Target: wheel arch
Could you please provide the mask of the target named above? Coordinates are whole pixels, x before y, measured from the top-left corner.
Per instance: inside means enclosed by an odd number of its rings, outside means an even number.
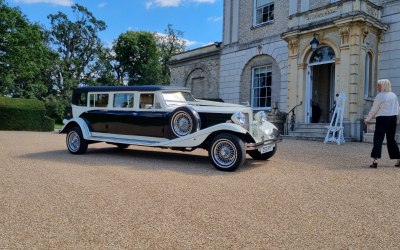
[[[212,139],[216,136],[223,133],[230,134],[232,134],[238,137],[244,141],[242,142],[249,143],[253,143],[255,142],[253,137],[251,136],[249,132],[245,133],[245,134],[230,130],[220,130],[212,132],[210,135],[207,136],[207,137],[201,145],[201,147],[207,149],[209,146]]]
[[[88,139],[90,136],[90,130],[85,121],[81,118],[75,118],[71,120],[60,130],[59,134],[60,133],[67,133],[74,127],[78,127],[81,129],[84,139]]]

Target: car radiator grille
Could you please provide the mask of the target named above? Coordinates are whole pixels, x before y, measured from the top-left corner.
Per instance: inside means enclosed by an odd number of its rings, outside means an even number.
[[[215,125],[222,123],[224,123],[230,120],[233,114],[210,113],[209,113],[199,113],[199,114],[201,121],[201,129],[202,129]],[[244,113],[245,117],[245,123],[244,128],[247,130],[249,130],[249,115],[248,113]]]
[[[217,124],[224,123],[230,119],[232,115],[232,114],[211,113],[199,113],[201,121],[201,129],[203,129]]]

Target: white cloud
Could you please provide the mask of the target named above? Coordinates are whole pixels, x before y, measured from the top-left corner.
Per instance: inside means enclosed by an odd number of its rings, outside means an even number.
[[[193,2],[200,3],[211,3],[212,4],[216,2],[216,0],[192,0]]]
[[[210,3],[212,4],[216,2],[216,0],[148,0],[145,5],[147,9],[148,9],[152,7],[177,7],[185,3]]]
[[[105,2],[103,2],[99,4],[98,7],[99,8],[103,8],[109,3]]]
[[[220,15],[220,17],[214,16],[210,16],[212,17],[208,17],[207,20],[207,21],[212,22],[217,22],[223,19],[222,18]]]
[[[18,3],[34,4],[41,3],[52,4],[56,5],[69,6],[73,5],[73,1],[71,0],[13,0]]]

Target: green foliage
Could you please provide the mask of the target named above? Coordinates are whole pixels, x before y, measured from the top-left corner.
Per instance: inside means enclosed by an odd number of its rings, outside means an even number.
[[[46,98],[45,99],[45,103],[46,113],[49,117],[53,118],[56,122],[61,123],[62,121],[65,117],[65,111],[67,106],[70,105],[70,100],[65,100],[53,95],[51,95]]]
[[[90,11],[78,4],[71,6],[74,20],[69,19],[67,15],[61,12],[49,15],[50,27],[48,31],[37,24],[32,24],[21,12],[19,8],[9,7],[4,0],[0,0],[0,96],[7,96],[43,100],[48,115],[60,123],[64,117],[65,108],[70,104],[72,91],[80,84],[93,85],[121,85],[127,82],[131,85],[138,84],[168,84],[170,80],[169,61],[174,54],[184,51],[185,45],[182,31],[174,30],[170,24],[162,35],[148,32],[128,32],[121,34],[114,44],[112,49],[104,46],[97,34],[106,29],[106,25],[103,21],[96,19]],[[13,103],[18,103],[17,99],[13,99]],[[15,112],[26,112],[19,109]],[[12,108],[7,105],[7,110]],[[6,114],[1,114],[3,119]],[[1,118],[0,123],[5,123]],[[18,121],[11,119],[7,119],[11,121]]]
[[[49,38],[53,46],[57,51],[61,59],[53,76],[54,82],[54,87],[61,95],[61,99],[66,99],[68,93],[80,83],[87,84],[93,84],[98,73],[96,70],[96,63],[102,47],[101,42],[97,34],[106,29],[106,25],[104,21],[96,19],[91,12],[79,4],[75,4],[72,8],[76,20],[70,20],[65,13],[60,12],[47,16],[50,20],[51,28],[49,34]]]
[[[160,59],[161,73],[161,83],[166,84],[170,83],[170,69],[168,64],[171,58],[178,53],[182,53],[185,49],[186,42],[183,38],[183,31],[173,29],[172,24],[168,24],[166,31],[165,29],[165,34],[157,34],[156,36]]]
[[[46,110],[43,102],[36,100],[30,99],[14,98],[4,97],[0,97],[0,130],[19,130],[42,131],[52,131],[54,128],[54,120],[46,116],[45,117]]]
[[[0,81],[0,94],[4,95],[8,95],[16,97],[35,98],[39,99],[46,95],[50,86],[50,74],[52,70],[53,61],[56,57],[56,54],[51,52],[45,44],[45,37],[39,25],[30,23],[17,8],[12,8],[8,6],[2,1],[0,1]]]
[[[157,47],[155,38],[152,33],[142,31],[138,32],[129,31],[120,35],[116,42],[114,49],[116,54],[116,58],[120,63],[124,73],[126,74],[130,85],[151,84],[157,84],[160,77],[160,65],[158,59]]]

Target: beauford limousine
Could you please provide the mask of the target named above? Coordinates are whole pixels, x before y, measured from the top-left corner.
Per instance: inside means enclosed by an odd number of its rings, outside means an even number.
[[[103,86],[81,87],[74,90],[72,98],[72,118],[64,120],[64,126],[59,133],[66,133],[66,142],[69,152],[73,154],[84,154],[91,143],[104,142],[115,145],[122,149],[132,145],[166,148],[191,151],[197,148],[202,148],[208,150],[209,159],[216,168],[223,171],[232,171],[242,165],[246,157],[246,152],[255,160],[266,160],[273,156],[277,149],[276,143],[282,139],[275,125],[267,121],[264,111],[253,114],[252,108],[240,105],[200,100],[195,99],[187,88],[170,86],[148,85],[150,86]]]

